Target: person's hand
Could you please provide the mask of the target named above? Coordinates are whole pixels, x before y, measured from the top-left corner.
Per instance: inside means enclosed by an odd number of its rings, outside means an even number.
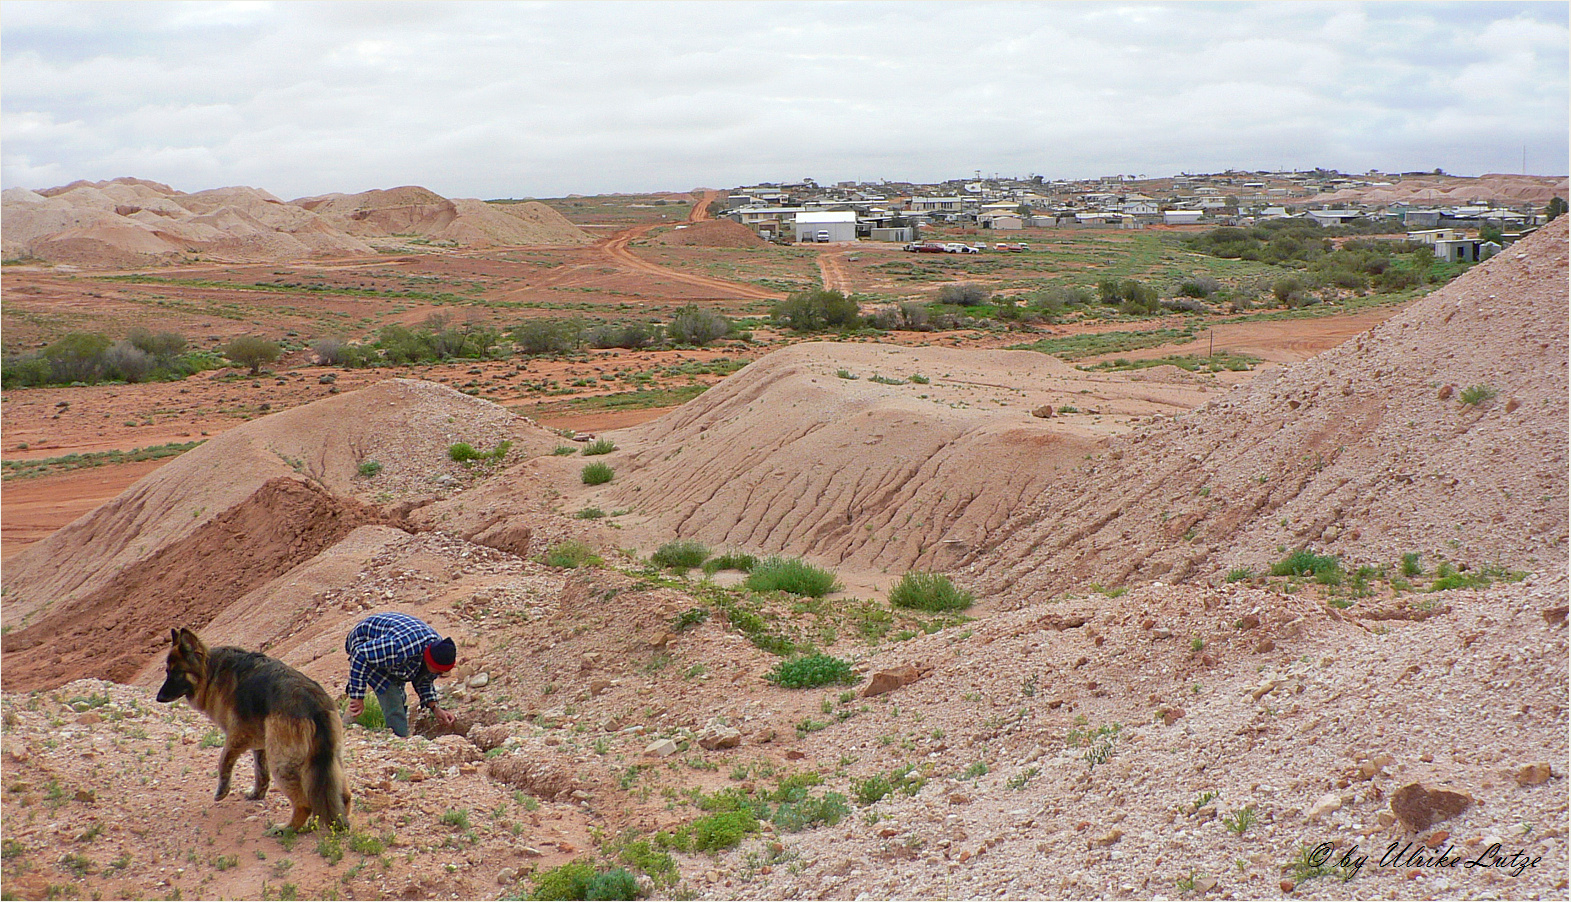
[[[364,710],[364,699],[350,699],[348,706],[348,713],[351,718],[360,717]]]
[[[433,714],[443,728],[451,728],[456,721],[456,715],[441,708],[433,706],[431,710]]]

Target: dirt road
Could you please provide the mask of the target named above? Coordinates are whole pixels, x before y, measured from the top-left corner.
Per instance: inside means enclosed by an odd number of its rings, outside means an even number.
[[[846,267],[842,251],[825,251],[818,256],[818,263],[824,289],[830,291],[836,291],[848,294],[852,293],[852,283],[850,275]]]
[[[625,269],[713,291],[716,297],[762,300],[779,300],[785,296],[781,293],[743,284],[673,270],[640,258],[628,248],[631,241],[643,237],[658,224],[646,224],[622,230],[611,237],[598,249],[615,264]],[[687,221],[691,223],[709,219],[708,206],[719,193],[707,190],[690,211]]]

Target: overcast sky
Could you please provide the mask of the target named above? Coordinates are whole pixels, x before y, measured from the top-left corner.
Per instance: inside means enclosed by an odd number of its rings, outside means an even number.
[[[448,196],[527,197],[720,187],[795,179],[937,181],[976,173],[1064,178],[1320,166],[1354,172],[1444,169],[1457,175],[1523,171],[1558,176],[1569,171],[1568,3],[673,3],[119,3],[5,2],[0,9],[0,144],[4,186],[41,187],[127,175],[163,181],[185,191],[248,184],[284,197],[419,184]]]

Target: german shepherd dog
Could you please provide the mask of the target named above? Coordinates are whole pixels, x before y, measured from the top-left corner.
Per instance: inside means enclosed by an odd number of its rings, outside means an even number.
[[[283,662],[260,653],[227,646],[209,649],[189,628],[172,629],[173,646],[166,661],[166,680],[155,698],[165,704],[183,697],[226,732],[215,801],[229,794],[233,767],[245,750],[254,750],[256,784],[247,799],[263,799],[275,775],[294,807],[288,829],[300,832],[314,814],[321,826],[347,831],[350,799],[342,762],[343,727],[332,699],[318,683]]]

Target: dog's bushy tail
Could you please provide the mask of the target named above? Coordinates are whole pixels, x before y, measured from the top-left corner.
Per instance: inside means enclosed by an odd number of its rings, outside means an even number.
[[[350,800],[342,761],[343,729],[335,708],[329,706],[315,710],[311,718],[315,733],[303,776],[304,787],[313,812],[319,820],[321,829],[349,830],[347,814]]]

